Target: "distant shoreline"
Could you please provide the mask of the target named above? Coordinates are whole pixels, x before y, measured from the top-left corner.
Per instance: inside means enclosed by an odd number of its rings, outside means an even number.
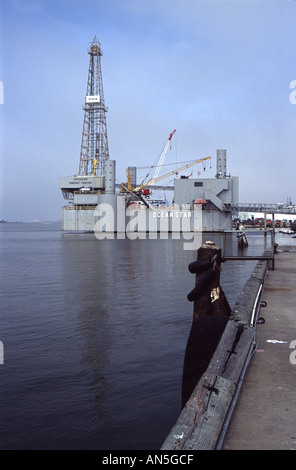
[[[44,221],[40,220],[24,221],[8,221],[4,219],[3,218],[0,222],[1,223],[16,224],[14,223],[23,224],[54,224],[61,223],[61,220],[53,221]]]

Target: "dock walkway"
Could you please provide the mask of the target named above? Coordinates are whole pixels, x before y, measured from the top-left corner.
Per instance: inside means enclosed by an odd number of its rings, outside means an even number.
[[[270,270],[265,283],[262,299],[267,302],[267,306],[260,310],[259,317],[264,317],[265,323],[257,324],[256,331],[257,350],[252,359],[247,370],[239,396],[223,444],[223,450],[296,450],[296,366],[295,362],[296,350],[296,252],[281,252],[276,255],[274,271]]]

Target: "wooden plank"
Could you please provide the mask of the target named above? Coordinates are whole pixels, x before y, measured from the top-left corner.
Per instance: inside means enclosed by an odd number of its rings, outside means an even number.
[[[225,417],[236,389],[236,386],[253,340],[254,328],[229,320],[222,335],[221,339],[212,358],[206,371],[201,378],[183,409],[176,423],[164,443],[161,449],[164,450],[214,449],[224,422]]]
[[[235,322],[230,320],[226,326],[220,341],[211,360],[207,369],[208,372],[231,380],[235,383],[238,381],[253,340],[255,331],[253,327]]]
[[[193,431],[183,447],[182,450],[214,450],[217,442],[229,407],[236,389],[235,385],[229,380],[221,377],[217,377],[205,411],[199,418],[195,424]]]
[[[237,385],[239,379],[246,360],[253,342],[254,336],[254,328],[249,326],[244,325],[240,334],[239,339],[235,346],[226,363],[223,371],[222,376],[230,380]]]
[[[250,277],[247,281],[236,302],[231,315],[231,319],[249,324],[250,322],[253,308],[260,285],[265,280],[266,274],[268,267],[268,262],[264,261],[259,261],[256,265]]]
[[[234,384],[230,380],[212,375],[206,373],[199,382],[195,390],[183,409],[176,423],[161,448],[161,450],[214,450],[217,441],[227,412],[236,388]]]
[[[249,278],[245,285],[243,290],[238,298],[232,311],[231,319],[236,321],[243,322],[249,325],[251,317],[253,308],[256,298],[261,282],[260,280],[254,277],[255,278]]]
[[[193,430],[196,422],[199,418],[205,412],[211,391],[211,388],[215,382],[216,376],[207,373],[202,376],[186,404],[182,410],[180,415],[163,444],[160,450],[178,450],[182,449]]]
[[[198,318],[193,323],[189,335],[186,347],[183,367],[182,388],[182,407],[184,406],[192,393],[197,383],[207,369],[210,362],[222,336],[226,326],[229,321],[227,317],[217,317],[207,316],[209,317]]]
[[[238,335],[239,323],[229,320],[225,328],[219,343],[214,353],[207,369],[209,373],[217,375],[223,376],[223,372],[227,361],[229,359],[229,355],[235,341]]]

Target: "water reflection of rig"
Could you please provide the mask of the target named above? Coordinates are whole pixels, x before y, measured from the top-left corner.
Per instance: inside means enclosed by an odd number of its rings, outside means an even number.
[[[90,57],[87,86],[84,108],[84,116],[80,158],[78,174],[59,179],[59,186],[68,204],[62,208],[62,230],[71,231],[94,231],[96,220],[97,207],[112,208],[112,219],[109,226],[106,218],[106,226],[102,225],[102,231],[117,231],[118,215],[118,208],[125,209],[126,224],[136,211],[145,211],[147,220],[151,215],[151,211],[161,210],[165,214],[173,211],[182,211],[190,215],[194,208],[198,205],[202,215],[198,227],[194,226],[194,217],[190,217],[190,230],[215,231],[232,229],[232,217],[238,213],[233,211],[232,206],[238,204],[238,178],[226,174],[226,150],[217,150],[217,169],[215,178],[199,178],[200,171],[197,178],[184,174],[186,170],[198,164],[202,164],[205,170],[206,161],[212,161],[209,156],[196,160],[184,162],[182,166],[162,174],[165,157],[172,140],[175,130],[169,135],[162,151],[157,165],[149,167],[154,173],[151,178],[149,174],[139,185],[137,179],[137,166],[130,166],[126,171],[127,181],[123,183],[116,183],[116,161],[109,158],[109,152],[106,119],[107,108],[104,99],[101,65],[102,52],[100,43],[95,36],[88,51]],[[171,203],[155,197],[155,192],[160,190],[172,191]],[[160,181],[173,177],[173,185],[159,186]],[[142,230],[139,226],[134,225],[134,231]]]

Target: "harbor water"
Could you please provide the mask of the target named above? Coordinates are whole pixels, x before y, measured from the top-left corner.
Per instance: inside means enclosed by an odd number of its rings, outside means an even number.
[[[128,240],[97,240],[93,234],[61,233],[59,224],[1,224],[1,305],[0,338],[4,348],[4,364],[0,364],[0,449],[87,449],[120,450],[158,450],[181,412],[181,385],[184,354],[192,319],[192,304],[188,302],[187,295],[194,286],[194,277],[187,269],[188,264],[196,258],[196,252],[183,250],[183,240]],[[256,263],[249,261],[229,261],[222,265],[221,284],[232,307]],[[261,254],[264,249],[263,233],[248,234],[249,246],[245,254]],[[229,237],[227,247],[229,254],[237,254],[237,240],[235,234]],[[283,244],[296,243],[289,235],[275,235],[284,239]],[[219,235],[208,234],[206,239],[215,240],[219,245]]]

